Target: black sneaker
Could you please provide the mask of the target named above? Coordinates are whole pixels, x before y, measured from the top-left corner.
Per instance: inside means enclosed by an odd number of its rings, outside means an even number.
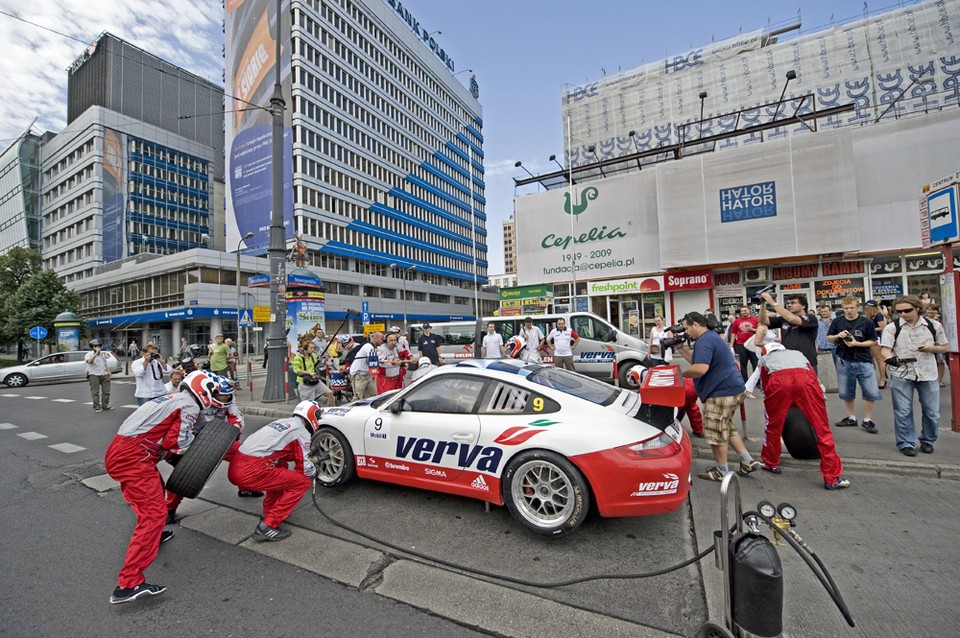
[[[748,463],[741,462],[737,470],[737,474],[741,476],[746,476],[760,468],[760,463],[756,460],[752,460]]]
[[[782,474],[782,468],[778,466],[779,467],[770,467],[766,465],[761,465],[761,469],[772,474],[778,475]]]
[[[864,420],[861,424],[864,429],[869,433],[873,434],[877,434],[878,430],[875,423],[871,420],[864,419]]]
[[[851,484],[849,480],[845,479],[842,477],[838,477],[836,481],[832,483],[824,482],[824,488],[830,491],[844,489],[850,487]]]
[[[930,454],[934,452],[934,447],[931,443],[925,442],[921,442],[920,447],[920,452]]]
[[[703,472],[699,473],[698,478],[711,481],[722,482],[725,475],[718,467],[714,466],[709,468]]]
[[[915,448],[911,446],[912,447],[908,447],[900,448],[900,452],[904,455],[909,457],[913,457],[917,456],[917,452]]]
[[[107,405],[102,408],[105,411],[113,410],[114,408],[114,407],[110,405]]]
[[[258,498],[264,496],[264,492],[257,491],[245,489],[239,489],[238,492],[238,497],[251,498]]]
[[[858,424],[856,417],[848,416],[835,423],[835,427],[856,427]]]
[[[116,587],[109,600],[110,604],[119,604],[133,601],[139,598],[159,595],[165,592],[166,588],[159,585],[149,584],[144,582],[132,588],[126,588]]]
[[[164,530],[161,534],[160,541],[160,545],[170,540],[174,537],[174,531]]]
[[[288,530],[280,528],[272,528],[261,522],[257,527],[252,537],[254,541],[261,542],[273,542],[283,540],[291,536],[291,532]]]

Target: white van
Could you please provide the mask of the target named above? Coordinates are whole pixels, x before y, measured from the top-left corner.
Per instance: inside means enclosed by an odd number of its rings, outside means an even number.
[[[530,315],[535,325],[547,336],[556,326],[557,319],[564,318],[566,325],[576,331],[580,339],[573,353],[575,370],[585,375],[612,382],[616,362],[621,387],[635,387],[627,376],[628,370],[647,356],[647,343],[636,337],[624,333],[602,318],[589,312],[572,312],[552,315]],[[442,363],[453,363],[459,359],[475,358],[476,321],[459,321],[432,324],[432,333],[441,339],[440,354]],[[482,319],[482,333],[486,333],[487,323],[492,322],[505,342],[520,332],[525,316],[508,317],[490,317]],[[423,332],[420,326],[411,327],[409,337],[411,350],[416,352],[418,341]],[[552,356],[543,356],[544,363],[552,363]]]

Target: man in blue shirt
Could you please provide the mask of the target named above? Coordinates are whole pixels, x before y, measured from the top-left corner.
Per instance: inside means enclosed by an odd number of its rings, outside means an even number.
[[[699,474],[700,479],[722,481],[725,474],[730,471],[727,460],[727,444],[731,445],[737,453],[740,459],[738,474],[746,475],[759,469],[759,462],[753,459],[745,447],[733,420],[734,412],[744,400],[745,388],[742,377],[735,364],[731,351],[720,335],[709,328],[707,320],[701,313],[692,312],[685,315],[682,320],[686,335],[695,342],[692,351],[685,347],[678,348],[677,352],[692,364],[682,373],[684,377],[693,379],[695,389],[703,405],[704,437],[711,446],[716,465]]]
[[[819,317],[818,322],[817,349],[818,354],[822,354],[829,353],[837,366],[836,353],[836,345],[827,339],[827,335],[833,320],[832,309],[827,305],[823,305],[818,308],[818,313]]]

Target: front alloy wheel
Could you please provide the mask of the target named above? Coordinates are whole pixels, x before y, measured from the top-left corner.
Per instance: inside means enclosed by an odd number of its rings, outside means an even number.
[[[564,457],[548,451],[530,451],[519,454],[511,461],[504,473],[504,499],[511,514],[522,524],[538,534],[554,536],[561,536],[572,532],[578,528],[585,517],[590,505],[590,494],[585,480],[577,469]]]
[[[352,448],[344,435],[336,429],[329,427],[322,427],[313,436],[311,442],[311,455],[316,466],[316,481],[326,487],[332,487],[346,483],[354,477],[355,469]]]

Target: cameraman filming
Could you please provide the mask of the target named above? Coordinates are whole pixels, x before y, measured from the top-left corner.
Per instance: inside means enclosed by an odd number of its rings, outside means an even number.
[[[744,476],[759,469],[759,464],[746,449],[733,422],[733,413],[744,400],[745,388],[740,372],[736,368],[731,350],[722,337],[708,326],[708,321],[701,313],[691,312],[683,316],[682,323],[686,336],[694,342],[692,351],[684,345],[676,347],[676,352],[691,364],[683,373],[683,377],[693,379],[695,389],[703,405],[704,436],[711,447],[716,465],[698,474],[699,478],[720,482],[729,471],[727,446],[729,442],[741,459],[737,473]]]
[[[165,384],[163,379],[164,375],[169,374],[170,369],[166,362],[159,353],[156,345],[152,341],[143,347],[142,356],[134,361],[131,366],[131,370],[136,380],[135,396],[139,406],[151,400],[166,394]]]

